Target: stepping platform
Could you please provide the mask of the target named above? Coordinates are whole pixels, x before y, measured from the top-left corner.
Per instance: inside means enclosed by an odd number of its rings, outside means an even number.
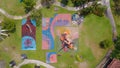
[[[56,52],[50,52],[46,53],[46,63],[57,63],[57,57]]]

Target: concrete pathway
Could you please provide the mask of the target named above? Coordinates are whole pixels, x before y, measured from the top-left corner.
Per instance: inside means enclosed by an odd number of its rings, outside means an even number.
[[[48,64],[41,61],[29,59],[25,59],[23,62],[13,68],[19,68],[24,65],[29,64],[35,64],[39,66],[43,66],[47,68],[56,68]]]
[[[21,16],[15,16],[11,15],[1,8],[0,9],[0,13],[1,13],[7,17],[13,19],[17,20],[25,18],[31,14],[31,12],[28,13],[28,14]],[[62,6],[64,5],[59,2],[55,2],[54,5],[57,6],[61,7],[62,8],[66,9],[70,11],[77,11],[83,9],[82,7],[77,8],[79,7],[70,7],[68,6],[64,7]],[[40,2],[42,1],[40,0],[38,0],[36,3],[35,9],[41,9],[43,7]],[[85,5],[88,6],[89,5],[90,7],[91,3],[89,3]]]
[[[107,6],[106,15],[109,19],[112,27],[113,40],[115,40],[117,36],[116,24],[115,23],[112,13],[110,6],[110,0],[102,0],[103,5]]]
[[[59,3],[61,2],[55,2],[54,5],[57,6],[61,7],[62,8],[66,9],[70,11],[78,11],[79,9],[79,8],[66,6],[65,7],[63,6],[64,4]]]
[[[96,67],[97,68],[104,68],[105,65],[110,58],[110,56],[112,52],[112,50],[109,50],[106,54],[105,56],[101,61]]]
[[[0,8],[0,12],[4,15],[9,18],[14,19],[16,20],[25,18],[31,14],[29,12],[28,14],[21,16],[14,16],[9,14],[4,10]]]
[[[84,8],[82,7],[76,7],[64,6],[65,5],[57,1],[53,4],[56,6],[58,6],[62,8],[66,9],[70,11],[78,11]],[[88,2],[90,3],[85,4],[85,8],[92,5],[92,2]]]
[[[112,27],[113,39],[116,39],[117,34],[115,22],[113,17],[112,12],[110,6],[110,0],[102,0],[102,4],[106,6],[107,6],[106,14],[110,21]],[[106,62],[108,61],[110,56],[112,52],[112,50],[109,50],[106,55],[102,60],[97,66],[96,68],[104,68],[102,67],[106,64],[104,63],[108,63]]]
[[[13,19],[17,20],[22,19],[28,17],[31,13],[30,11],[28,14],[21,16],[15,16],[8,13],[4,10],[1,8],[0,9],[0,13],[1,13],[7,17]],[[36,6],[33,8],[38,9],[42,7],[40,3],[40,0],[39,0],[36,2]]]

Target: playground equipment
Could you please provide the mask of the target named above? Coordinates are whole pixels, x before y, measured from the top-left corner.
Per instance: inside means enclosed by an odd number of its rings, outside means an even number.
[[[64,32],[62,35],[61,33],[60,40],[62,44],[62,48],[57,52],[59,52],[63,49],[67,47],[69,49],[76,50],[78,48],[74,47],[74,45],[72,39],[69,38],[69,33],[68,32]]]

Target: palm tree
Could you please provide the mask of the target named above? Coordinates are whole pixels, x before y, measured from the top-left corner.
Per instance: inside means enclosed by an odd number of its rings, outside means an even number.
[[[4,37],[2,36],[8,37],[9,35],[5,32],[9,31],[7,30],[2,29],[1,25],[0,27],[0,40],[4,40]]]

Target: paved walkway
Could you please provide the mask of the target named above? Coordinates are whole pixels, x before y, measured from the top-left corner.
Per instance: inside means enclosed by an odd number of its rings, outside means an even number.
[[[65,7],[63,6],[64,4],[59,3],[61,2],[55,2],[54,5],[55,5],[68,10],[71,11],[78,11],[79,9],[79,8],[66,6]]]
[[[0,13],[1,13],[7,17],[13,19],[17,20],[22,19],[28,17],[31,13],[30,11],[28,14],[21,16],[15,16],[8,13],[4,10],[1,8],[0,9]],[[42,7],[40,3],[40,0],[38,0],[36,3],[35,9],[38,9]]]
[[[14,16],[7,13],[7,12],[0,8],[0,12],[4,15],[9,18],[14,19],[16,20],[25,18],[31,14],[29,12],[28,14],[21,16]]]
[[[5,61],[1,60],[0,61],[0,68],[6,68],[6,65]]]
[[[116,25],[114,20],[110,6],[110,0],[102,0],[104,6],[105,4],[107,7],[107,9],[106,14],[110,21],[112,27],[113,39],[113,40],[116,39],[117,35]]]
[[[117,34],[115,22],[111,11],[110,4],[110,0],[102,0],[103,5],[106,5],[107,7],[106,16],[107,14],[107,16],[110,20],[111,25],[112,27],[113,39],[116,39]],[[103,67],[107,61],[108,61],[110,56],[112,52],[112,50],[109,50],[106,55],[100,63],[98,64],[96,68],[103,68]]]
[[[84,8],[82,7],[76,7],[64,6],[65,5],[57,1],[53,4],[56,6],[58,6],[62,8],[66,9],[70,11],[78,11]],[[90,2],[84,5],[87,7],[92,5],[92,2]]]
[[[107,14],[107,16],[110,20],[112,26],[113,38],[114,39],[116,39],[117,34],[115,22],[111,11],[110,5],[110,1],[108,0],[101,0],[102,4],[107,6],[106,16]],[[7,13],[7,12],[0,8],[0,13],[1,13],[7,17],[9,18],[16,19],[16,20],[25,18],[31,14],[31,12],[28,13],[28,14],[21,16],[14,16]],[[23,65],[21,64],[34,63],[41,64],[46,67],[49,68],[55,68],[47,64],[40,61],[34,60],[25,60],[24,62],[19,65],[18,66],[17,68],[19,68],[19,66]],[[71,7],[67,6],[65,7],[61,6],[64,5],[59,2],[55,2],[54,5],[58,6],[71,11],[77,11],[83,9],[81,8]],[[43,7],[42,6],[40,3],[40,0],[38,0],[36,4],[35,9],[39,9]]]
[[[110,58],[110,56],[112,52],[112,50],[109,50],[106,54],[105,56],[101,61],[96,67],[97,68],[104,68],[105,65]]]
[[[31,12],[28,13],[28,14],[21,16],[14,16],[8,13],[4,10],[1,8],[0,9],[0,13],[1,13],[7,17],[13,19],[17,20],[25,18],[31,14]],[[59,2],[55,2],[54,5],[57,6],[61,7],[62,8],[66,9],[70,11],[77,11],[83,9],[82,7],[76,8],[78,7],[70,7],[68,6],[64,7],[62,6],[64,5]],[[40,2],[42,0],[38,0],[36,3],[35,9],[39,9],[43,7],[42,6]],[[89,6],[92,5],[90,4],[92,3],[89,3],[85,5]]]
[[[28,59],[25,59],[23,62],[13,68],[19,68],[24,65],[29,64],[35,64],[39,66],[43,66],[47,68],[56,68],[48,64],[41,61]]]

